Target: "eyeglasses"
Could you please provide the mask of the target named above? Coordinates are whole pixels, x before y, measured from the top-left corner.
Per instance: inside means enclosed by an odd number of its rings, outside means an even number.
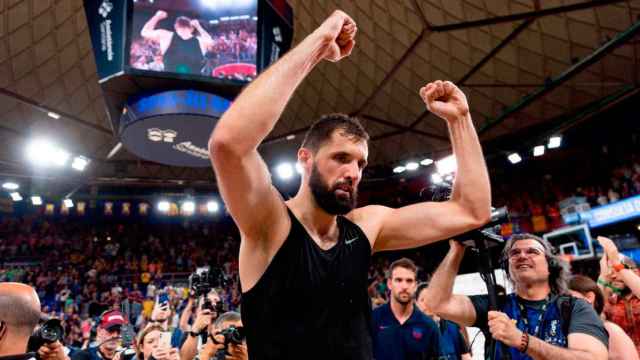
[[[540,255],[544,254],[543,253],[543,251],[538,248],[533,247],[529,247],[527,248],[514,248],[509,250],[508,253],[508,259],[512,259],[519,256],[521,254],[522,254],[527,257],[532,257]]]

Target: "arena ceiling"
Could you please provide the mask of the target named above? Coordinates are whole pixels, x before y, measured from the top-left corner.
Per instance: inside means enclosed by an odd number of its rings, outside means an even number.
[[[273,132],[261,148],[270,163],[286,155],[293,160],[302,133],[313,120],[326,113],[343,112],[359,116],[371,134],[370,164],[384,166],[446,152],[449,146],[445,123],[426,112],[417,92],[422,85],[436,79],[450,79],[462,87],[470,101],[473,118],[483,142],[550,122],[566,127],[593,113],[589,107],[602,108],[637,93],[640,52],[637,32],[640,28],[640,1],[500,0],[288,0],[294,10],[295,44],[314,29],[335,9],[342,9],[353,17],[358,25],[357,46],[351,57],[337,64],[322,63],[299,88]],[[212,184],[214,180],[210,169],[171,168],[139,160],[124,149],[108,160],[108,155],[118,141],[113,135],[98,81],[82,0],[0,0],[0,174],[5,176],[47,179],[68,186],[94,184]],[[37,173],[24,161],[24,142],[33,135],[44,133],[59,139],[73,152],[91,157],[94,161],[89,170],[81,175],[58,173]],[[59,120],[47,117],[48,110],[63,115]]]

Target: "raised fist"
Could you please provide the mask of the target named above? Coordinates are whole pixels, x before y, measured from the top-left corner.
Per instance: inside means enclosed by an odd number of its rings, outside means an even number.
[[[425,103],[428,110],[443,119],[450,121],[454,121],[466,117],[469,113],[469,107],[466,97],[462,91],[450,81],[442,81],[438,80],[428,84],[420,89],[420,95]]]
[[[158,10],[155,15],[156,17],[160,19],[164,19],[168,17],[168,13],[162,10]]]
[[[345,57],[350,55],[355,44],[355,37],[357,30],[357,26],[354,20],[350,18],[347,14],[337,9],[330,17],[326,19],[323,23],[315,32],[321,37],[324,46],[322,58],[332,62],[336,62]]]

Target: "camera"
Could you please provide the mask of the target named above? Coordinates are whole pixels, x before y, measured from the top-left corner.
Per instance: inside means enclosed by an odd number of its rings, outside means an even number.
[[[30,337],[28,343],[28,352],[37,352],[39,348],[46,344],[50,344],[63,339],[64,335],[64,330],[61,323],[60,319],[49,319],[42,324]]]
[[[230,326],[217,334],[224,335],[224,348],[217,351],[214,358],[216,360],[223,360],[228,353],[228,348],[229,344],[234,344],[239,345],[243,343],[245,339],[245,335],[243,327]]]
[[[189,287],[194,293],[196,297],[205,296],[214,288],[224,286],[226,281],[222,270],[218,268],[209,269],[209,267],[203,267],[198,269],[189,276]]]

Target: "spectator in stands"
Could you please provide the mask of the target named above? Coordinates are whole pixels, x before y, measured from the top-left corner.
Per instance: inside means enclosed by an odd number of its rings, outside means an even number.
[[[221,332],[233,326],[243,334],[241,317],[239,313],[235,312],[226,312],[219,317],[215,322],[206,343],[196,358],[199,360],[208,360],[215,358],[217,353],[224,350],[224,337]],[[224,358],[226,360],[248,360],[248,351],[245,340],[242,344],[231,343],[228,347],[227,354]],[[180,360],[189,360],[184,358]]]
[[[507,274],[515,289],[515,293],[498,299],[498,311],[490,310],[488,295],[472,296],[452,295],[453,284],[465,251],[464,245],[452,240],[449,252],[434,274],[425,294],[430,301],[433,311],[442,317],[462,325],[479,327],[488,339],[492,338],[500,342],[495,351],[493,359],[504,359],[507,355],[514,359],[529,359],[544,360],[577,358],[581,357],[602,360],[607,359],[608,336],[602,322],[589,304],[582,300],[566,296],[568,272],[565,264],[552,252],[553,248],[546,240],[530,234],[513,235],[506,245],[503,252]]]
[[[632,260],[627,257],[620,255],[616,246],[610,239],[601,236],[596,238],[606,252],[601,260],[601,271],[598,282],[605,295],[605,310],[606,318],[620,326],[632,339],[639,352],[640,350],[640,278],[637,266]]]
[[[375,359],[379,360],[396,359],[400,360],[423,359],[438,359],[440,352],[439,333],[436,323],[414,306],[414,297],[417,286],[417,268],[413,262],[405,257],[392,263],[390,267],[390,277],[388,281],[388,286],[391,291],[391,301],[375,309],[372,314],[372,329],[374,352]]]
[[[116,354],[116,351],[121,343],[121,338],[122,326],[126,324],[126,320],[121,312],[117,310],[110,310],[103,313],[100,318],[100,322],[98,326],[96,340],[96,346],[90,347],[86,350],[80,351],[72,355],[72,360],[112,360]]]
[[[640,358],[633,342],[623,329],[610,321],[605,320],[604,325],[609,335],[609,359],[639,360]],[[569,282],[569,288],[571,295],[584,300],[593,306],[597,313],[602,316],[605,300],[602,292],[594,280],[588,277],[581,275],[574,275]]]
[[[11,357],[12,360],[28,359],[32,355],[26,354],[28,341],[30,336],[40,319],[40,302],[36,293],[32,287],[24,284],[7,282],[0,284],[0,359],[5,359]]]
[[[191,327],[191,330],[187,332],[188,336],[182,345],[180,352],[182,360],[191,359],[195,357],[206,341],[203,342],[201,334],[211,333],[214,325],[213,321],[216,320],[217,316],[216,312],[209,309],[203,308],[204,300],[200,299],[195,321]],[[207,295],[215,310],[216,304],[221,301],[217,291],[213,290]]]
[[[418,286],[416,293],[416,304],[421,311],[426,315],[431,317],[435,321],[438,326],[440,337],[440,360],[472,360],[467,337],[466,328],[462,328],[454,322],[441,318],[431,311],[428,306],[429,302],[428,298],[424,295],[427,293],[423,290],[427,289],[428,283],[423,283]]]
[[[152,359],[161,360],[180,360],[179,349],[161,343],[161,337],[164,331],[162,327],[158,325],[150,325],[140,332],[136,341],[136,360],[148,360]]]

